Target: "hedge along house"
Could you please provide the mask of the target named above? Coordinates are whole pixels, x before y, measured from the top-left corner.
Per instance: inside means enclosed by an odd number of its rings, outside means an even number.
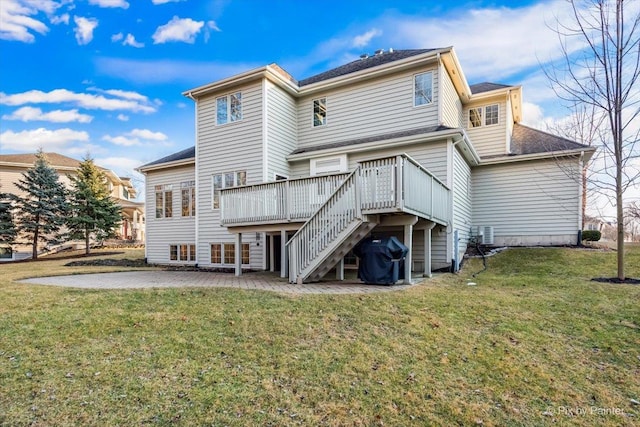
[[[230,267],[240,274],[243,268],[278,270],[292,282],[317,281],[335,268],[338,278],[343,277],[344,266],[355,262],[349,252],[365,235],[397,235],[409,248],[404,277],[444,268],[457,269],[471,237],[477,234],[486,244],[533,245],[576,244],[581,224],[581,187],[570,171],[578,173],[595,149],[521,125],[522,87],[488,83],[469,86],[452,47],[437,49],[382,51],[298,82],[275,63],[183,92],[196,103],[196,146],[138,168],[146,177],[147,223],[147,258],[155,263],[189,263],[204,267]]]

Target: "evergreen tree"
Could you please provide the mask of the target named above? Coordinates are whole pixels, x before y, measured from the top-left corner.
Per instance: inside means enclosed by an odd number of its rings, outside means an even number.
[[[17,230],[13,220],[12,209],[12,205],[8,194],[0,193],[0,251],[6,250],[6,245],[10,245],[14,242],[17,235]]]
[[[23,177],[15,184],[18,189],[22,190],[25,196],[15,196],[17,217],[17,231],[31,238],[32,246],[32,258],[37,260],[38,252],[38,246],[40,242],[48,243],[57,241],[59,232],[64,223],[67,210],[66,193],[65,187],[59,180],[57,172],[50,166],[41,148],[36,154],[36,160],[33,168],[29,169],[23,173]]]
[[[90,242],[91,238],[99,240],[114,236],[121,219],[121,208],[110,196],[105,173],[96,166],[91,158],[87,156],[78,168],[76,177],[70,177],[73,186],[70,195],[70,202],[71,214],[68,219],[67,225],[73,238],[83,238],[86,245],[86,254],[90,254]]]

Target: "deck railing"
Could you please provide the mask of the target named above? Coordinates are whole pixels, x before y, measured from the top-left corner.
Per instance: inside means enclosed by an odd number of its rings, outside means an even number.
[[[325,203],[328,198],[343,181],[347,174],[338,174],[323,176],[279,181],[261,184],[230,188],[221,190],[221,224],[228,226],[243,224],[268,223],[295,221],[303,221],[311,217],[316,210]]]
[[[365,213],[380,213],[403,212],[415,214],[442,224],[447,224],[449,220],[450,190],[436,177],[407,154],[361,162],[358,167],[359,173],[353,178],[360,195],[360,208]],[[337,174],[244,186],[221,190],[221,224],[225,226],[235,226],[296,221],[303,222],[310,218],[329,198],[344,181],[348,174]]]

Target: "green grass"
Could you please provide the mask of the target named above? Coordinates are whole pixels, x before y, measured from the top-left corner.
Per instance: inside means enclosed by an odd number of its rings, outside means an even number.
[[[594,283],[589,278],[615,275],[615,253],[561,249],[512,249],[489,259],[489,269],[471,278],[482,267],[478,259],[467,263],[459,275],[443,275],[405,291],[368,295],[334,295],[288,296],[268,292],[227,289],[175,289],[115,291],[92,291],[19,284],[14,280],[29,276],[116,270],[104,267],[64,267],[61,260],[0,266],[0,425],[88,425],[331,425],[465,425],[504,426],[577,425],[632,426],[640,422],[640,408],[630,400],[640,401],[640,286]],[[628,254],[628,276],[640,278],[640,247],[631,248]]]

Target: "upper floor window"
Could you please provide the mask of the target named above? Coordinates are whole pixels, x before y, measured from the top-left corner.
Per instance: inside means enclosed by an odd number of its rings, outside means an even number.
[[[167,218],[172,217],[172,185],[155,185],[155,218]]]
[[[219,209],[220,205],[220,190],[224,188],[228,188],[236,186],[241,186],[246,185],[246,171],[235,171],[233,172],[228,172],[220,174],[216,174],[212,176],[212,187],[213,191],[212,200],[212,205],[213,209]]]
[[[424,105],[432,102],[433,98],[433,91],[432,86],[433,82],[432,73],[430,70],[429,72],[418,74],[414,76],[414,106]]]
[[[216,123],[219,125],[242,120],[242,92],[237,92],[216,99]]]
[[[499,123],[499,104],[492,104],[482,107],[474,107],[469,110],[469,128],[477,128],[475,127],[494,125]]]
[[[129,199],[129,193],[127,189],[123,187],[123,192],[122,190],[123,196],[124,199]]]
[[[326,98],[321,98],[313,101],[313,125],[314,127],[326,125],[327,115],[327,107]]]
[[[181,183],[181,216],[195,216],[196,207],[195,186],[195,181],[187,181]]]

